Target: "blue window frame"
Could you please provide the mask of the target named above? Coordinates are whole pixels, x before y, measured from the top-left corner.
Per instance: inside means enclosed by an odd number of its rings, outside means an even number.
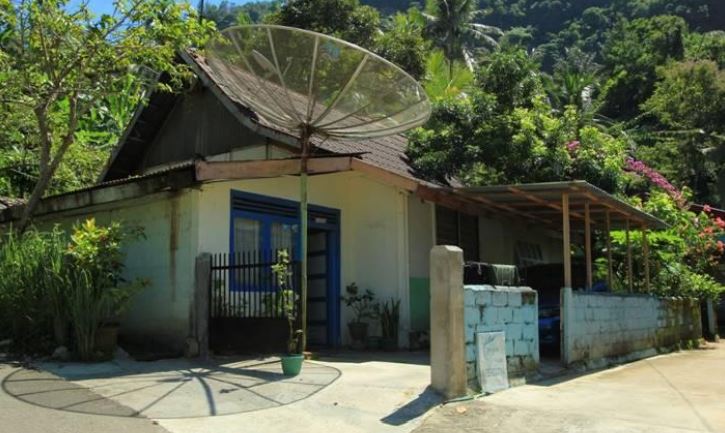
[[[229,250],[231,254],[240,253],[240,245],[235,243],[239,235],[235,229],[235,221],[249,221],[250,227],[254,226],[256,233],[250,249],[255,248],[264,251],[272,251],[282,244],[291,244],[293,261],[299,261],[301,257],[299,246],[301,242],[299,227],[298,202],[246,192],[231,190],[231,198]],[[316,205],[309,205],[309,229],[324,229],[327,233],[327,249],[329,253],[327,259],[328,286],[327,291],[327,341],[330,346],[339,346],[340,340],[340,210]],[[289,230],[292,236],[280,241],[279,233]],[[239,290],[243,288],[232,279],[231,290]],[[251,286],[245,289],[257,290]]]

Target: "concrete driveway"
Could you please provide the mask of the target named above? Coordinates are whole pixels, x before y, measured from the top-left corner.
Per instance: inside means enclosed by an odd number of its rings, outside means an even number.
[[[19,368],[0,363],[0,425],[15,433],[56,432],[91,433],[133,432],[137,433],[254,432],[318,432],[333,429],[343,432],[409,432],[420,424],[423,414],[440,401],[427,387],[430,375],[427,355],[405,354],[341,354],[306,363],[302,374],[293,378],[283,377],[278,359],[232,360],[203,364],[182,360],[169,360],[142,363],[128,360],[97,364],[39,364],[37,369]]]
[[[725,343],[710,344],[703,349],[656,357],[588,375],[561,378],[547,382],[515,388],[470,402],[447,405],[435,411],[415,433],[479,432],[514,433],[532,432],[541,433],[565,432],[610,433],[657,433],[710,432],[725,433]]]

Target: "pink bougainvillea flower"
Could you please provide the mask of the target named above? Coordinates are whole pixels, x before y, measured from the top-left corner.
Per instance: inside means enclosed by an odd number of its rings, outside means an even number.
[[[725,219],[724,221],[721,217],[717,217],[715,220],[716,225],[721,229],[725,229]]]
[[[580,146],[580,142],[576,140],[573,140],[566,144],[567,150],[571,153],[573,153],[577,151]]]
[[[710,213],[712,210],[711,206],[707,204],[706,203],[703,207],[703,211],[706,213]]]
[[[643,162],[630,157],[628,157],[626,161],[626,165],[625,169],[636,173],[648,179],[653,184],[667,192],[675,200],[682,205],[683,203],[683,197],[682,192],[672,185],[665,177],[655,170],[649,167]]]
[[[723,243],[723,241],[718,240],[717,243],[717,247],[720,252],[721,252],[725,251],[725,243]]]

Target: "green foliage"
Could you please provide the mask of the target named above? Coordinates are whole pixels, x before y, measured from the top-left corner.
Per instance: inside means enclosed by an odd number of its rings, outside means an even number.
[[[178,50],[202,44],[213,28],[210,22],[199,22],[189,4],[177,4],[171,0],[122,0],[115,2],[115,13],[96,17],[90,12],[86,2],[70,4],[66,0],[50,1],[33,0],[6,4],[2,9],[3,35],[0,43],[0,98],[6,109],[20,111],[34,122],[22,121],[29,138],[22,137],[18,142],[30,145],[25,149],[35,154],[34,161],[37,165],[37,177],[32,173],[25,173],[35,180],[20,225],[21,230],[25,228],[39,200],[47,191],[56,173],[72,148],[82,146],[83,129],[98,110],[121,92],[130,75],[138,76],[143,71],[154,71],[154,75],[164,73],[169,77],[172,86],[180,84],[189,74],[188,67],[175,61]],[[121,120],[128,120],[121,110]],[[168,90],[169,85],[159,85]]]
[[[602,51],[605,67],[610,76],[605,111],[611,117],[633,116],[640,105],[647,100],[654,90],[657,68],[673,60],[682,60],[684,56],[684,37],[687,32],[687,24],[682,18],[673,16],[658,16],[650,19],[636,19],[632,21],[621,20],[608,32],[606,41]]]
[[[63,313],[63,303],[60,294],[65,287],[65,275],[63,266],[67,239],[60,230],[54,229],[49,232],[40,232],[33,230],[20,234],[10,231],[0,237],[0,316],[0,339],[11,339],[13,350],[23,353],[46,353],[53,348],[53,319]]]
[[[68,261],[68,285],[64,293],[68,309],[68,315],[74,332],[77,355],[82,360],[90,360],[95,358],[95,337],[98,327],[107,322],[113,322],[128,307],[133,296],[149,283],[142,280],[130,282],[122,277],[124,268],[122,247],[126,241],[135,239],[142,235],[140,229],[125,230],[117,221],[107,226],[98,226],[93,218],[88,220],[75,226],[72,233],[67,251]]]
[[[370,49],[374,49],[374,43],[380,24],[380,16],[377,10],[368,6],[361,6],[357,0],[291,0],[284,3],[278,11],[266,17],[266,21],[270,23],[310,30],[338,37],[342,39]]]
[[[347,296],[343,297],[346,306],[352,309],[355,315],[355,319],[350,323],[362,323],[365,318],[373,318],[377,316],[378,305],[375,301],[375,296],[373,292],[368,289],[363,293],[361,294],[357,285],[353,282],[346,287]]]
[[[644,205],[644,210],[660,218],[669,225],[667,229],[648,233],[647,240],[650,253],[649,264],[651,279],[651,291],[659,295],[670,296],[687,296],[705,298],[716,298],[721,293],[725,291],[725,287],[712,277],[717,274],[717,266],[722,258],[725,247],[720,239],[725,235],[725,221],[711,216],[709,212],[696,214],[688,210],[666,193],[657,191],[652,193],[649,199]],[[627,290],[627,247],[626,232],[616,231],[611,234],[614,269],[614,290]],[[633,253],[633,284],[636,292],[645,292],[645,269],[643,255]],[[642,251],[644,238],[641,232],[630,232],[630,241],[633,251]],[[598,276],[603,279],[606,275],[606,262],[604,258],[597,261]]]
[[[451,65],[449,60],[445,56],[441,50],[431,52],[425,64],[425,75],[423,81],[423,85],[431,101],[436,102],[463,97],[467,93],[474,82],[474,75],[463,63],[455,61]]]
[[[401,300],[392,298],[390,300],[383,303],[381,308],[380,319],[382,334],[383,339],[391,340],[397,342],[398,334],[399,318],[400,314],[399,313]]]
[[[425,16],[428,20],[427,34],[438,48],[442,49],[444,54],[449,61],[459,60],[465,62],[469,68],[473,69],[476,63],[476,57],[483,52],[491,51],[499,45],[496,38],[502,36],[503,32],[499,28],[476,22],[476,18],[479,14],[476,1],[472,0],[427,0],[426,5],[426,12]]]
[[[288,323],[288,334],[287,349],[289,354],[301,353],[302,348],[301,339],[304,335],[301,329],[295,330],[296,312],[296,306],[297,298],[295,293],[291,288],[291,280],[292,276],[290,262],[289,254],[287,250],[282,250],[277,252],[277,262],[272,265],[271,269],[277,280],[278,292],[275,297],[274,304],[277,312],[282,314],[286,319]]]
[[[140,229],[125,229],[118,223],[100,227],[91,219],[75,227],[70,237],[56,227],[46,233],[32,229],[20,234],[10,231],[0,239],[0,273],[4,276],[0,281],[0,338],[11,338],[15,350],[25,353],[46,353],[56,345],[67,345],[67,326],[72,325],[76,353],[81,360],[89,360],[94,358],[95,331],[105,322],[112,321],[128,307],[131,299],[147,282],[139,280],[131,282],[122,279],[124,269],[122,249],[125,243],[141,235]]]
[[[376,53],[399,66],[416,79],[422,78],[426,68],[426,57],[430,48],[429,43],[424,37],[425,19],[418,9],[412,8],[406,13],[398,13],[387,20],[383,30],[376,39]]]

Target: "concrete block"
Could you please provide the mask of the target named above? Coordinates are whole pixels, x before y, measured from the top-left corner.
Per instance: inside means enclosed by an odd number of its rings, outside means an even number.
[[[535,308],[531,306],[526,306],[528,307],[523,307],[523,322],[526,323],[533,323],[538,320],[537,313]]]
[[[530,346],[529,342],[521,340],[515,340],[513,343],[513,354],[516,356],[524,356],[529,354],[530,352]]]
[[[506,324],[514,322],[513,321],[513,310],[510,308],[499,308],[498,311],[498,322]]]
[[[506,292],[502,291],[496,291],[494,292],[493,293],[493,297],[492,302],[494,306],[501,307],[506,306],[508,302],[508,297]]]
[[[466,358],[465,358],[467,362],[476,361],[476,347],[475,343],[467,343],[466,346]]]
[[[522,324],[524,323],[523,314],[523,308],[515,308],[513,311],[513,315],[512,322],[515,323]]]
[[[492,304],[492,292],[487,290],[483,290],[485,291],[478,291],[476,294],[476,304],[479,305],[487,306]]]
[[[523,333],[522,337],[524,340],[535,341],[533,340],[538,340],[538,331],[536,326],[532,325],[525,325],[523,328]]]
[[[469,289],[464,289],[464,306],[468,307],[472,307],[476,305],[476,291]]]
[[[505,329],[506,329],[506,339],[519,340],[523,337],[523,325],[519,324],[508,324]]]
[[[505,344],[507,357],[508,356],[513,356],[514,352],[514,341],[507,338],[506,339]]]
[[[525,305],[537,305],[538,301],[537,300],[537,292],[528,290],[523,292],[522,293],[522,303]]]
[[[522,304],[522,293],[518,291],[512,291],[508,292],[508,303],[509,307],[520,307]]]

